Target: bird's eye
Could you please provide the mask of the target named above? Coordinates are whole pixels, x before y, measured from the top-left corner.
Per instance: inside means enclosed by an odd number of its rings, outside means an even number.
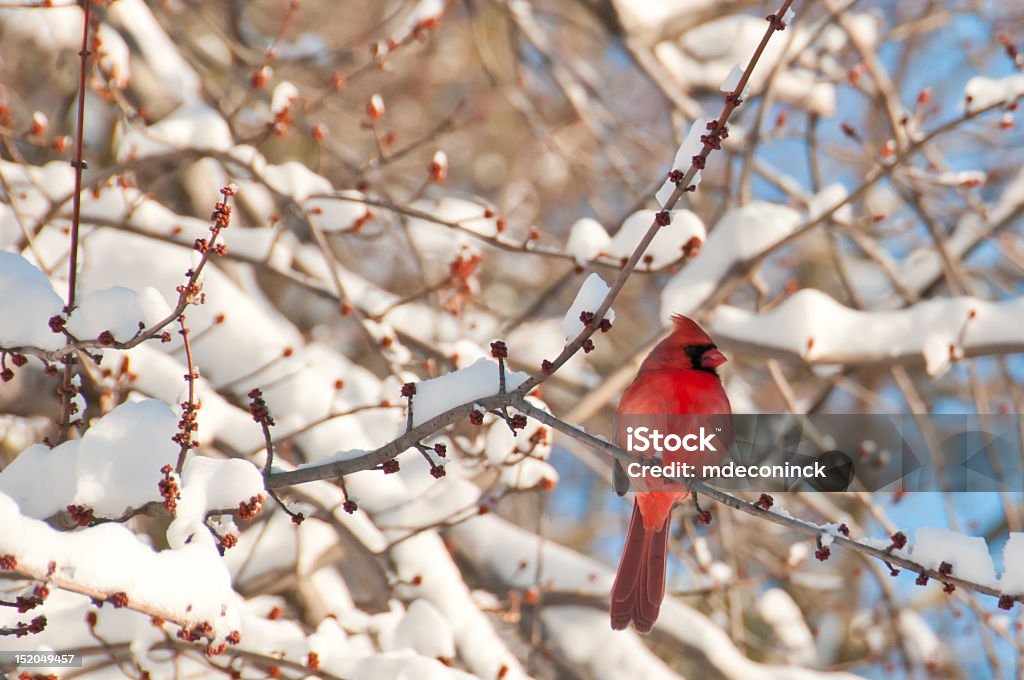
[[[704,345],[688,345],[683,347],[683,349],[686,353],[694,369],[702,369],[701,362],[703,356],[706,352],[716,348],[716,345],[712,344],[706,344]]]

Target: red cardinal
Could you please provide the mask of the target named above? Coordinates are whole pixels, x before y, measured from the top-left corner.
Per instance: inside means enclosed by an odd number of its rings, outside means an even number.
[[[614,439],[620,447],[627,448],[627,424],[640,424],[666,432],[698,431],[700,425],[707,427],[713,422],[726,427],[718,428],[717,452],[720,458],[732,437],[727,418],[700,418],[700,414],[731,414],[730,403],[715,369],[727,360],[706,333],[691,319],[676,314],[673,332],[653,349],[641,365],[637,376],[622,397],[616,413]],[[626,629],[631,622],[638,633],[648,633],[655,623],[665,592],[670,513],[674,505],[691,495],[674,482],[639,482],[632,516],[617,574],[611,592],[610,607],[611,627],[617,630]],[[622,496],[637,479],[629,477],[617,459],[614,466],[615,490]],[[665,451],[661,457],[663,462],[686,461],[693,463],[701,454]],[[650,457],[658,453],[650,450],[641,455]],[[678,418],[693,413],[693,418]]]

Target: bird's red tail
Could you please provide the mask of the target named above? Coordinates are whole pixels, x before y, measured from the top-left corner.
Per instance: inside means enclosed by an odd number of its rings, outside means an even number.
[[[645,529],[638,505],[634,502],[634,508],[621,559],[611,592],[610,605],[611,627],[616,630],[626,629],[631,621],[637,633],[648,633],[656,621],[665,592],[669,529],[668,517],[659,529]]]

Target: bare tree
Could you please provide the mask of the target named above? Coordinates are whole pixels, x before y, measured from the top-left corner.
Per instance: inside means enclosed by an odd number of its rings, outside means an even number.
[[[1024,594],[1019,431],[986,494],[905,485],[832,494],[729,490],[713,480],[686,480],[704,506],[679,508],[668,599],[651,637],[609,629],[606,598],[627,512],[610,489],[612,461],[632,459],[607,439],[617,399],[675,313],[698,318],[730,358],[724,379],[735,413],[848,416],[970,414],[979,418],[1021,413],[1023,183],[1017,104],[1024,91],[1020,9],[1008,3],[708,2],[466,0],[371,3],[81,1],[0,3],[0,444],[0,563],[7,581],[0,650],[74,652],[83,668],[58,671],[58,659],[0,659],[25,674],[226,675],[345,678],[439,677],[1020,677],[1024,670],[1016,604]],[[864,467],[887,462],[868,429],[856,433]],[[939,477],[957,474],[930,439],[928,467]]]

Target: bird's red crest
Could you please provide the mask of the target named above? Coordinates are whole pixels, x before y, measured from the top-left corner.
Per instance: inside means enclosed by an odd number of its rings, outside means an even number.
[[[673,335],[680,339],[684,340],[691,344],[714,344],[710,337],[698,324],[688,317],[678,314],[676,314],[671,317],[674,325],[674,331]]]

